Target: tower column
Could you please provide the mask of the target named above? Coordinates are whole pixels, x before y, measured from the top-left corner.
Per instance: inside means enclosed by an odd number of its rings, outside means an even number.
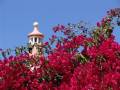
[[[37,43],[39,43],[39,38],[37,38]]]

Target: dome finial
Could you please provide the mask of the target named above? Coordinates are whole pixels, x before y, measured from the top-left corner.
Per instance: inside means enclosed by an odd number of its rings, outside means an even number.
[[[38,26],[39,24],[36,20],[33,24],[33,26]]]

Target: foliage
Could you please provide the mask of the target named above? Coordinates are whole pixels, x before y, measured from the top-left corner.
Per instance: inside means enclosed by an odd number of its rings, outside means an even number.
[[[0,90],[54,90],[119,90],[120,88],[120,46],[116,41],[115,43],[114,37],[112,33],[113,30],[115,25],[120,25],[119,16],[120,18],[120,8],[110,10],[107,14],[107,15],[102,21],[97,23],[97,25],[89,35],[88,34],[89,28],[85,26],[87,25],[82,25],[81,23],[72,25],[71,24],[67,25],[69,26],[59,25],[53,28],[54,32],[59,32],[63,33],[63,36],[59,36],[53,35],[50,40],[50,42],[48,42],[44,43],[44,47],[47,54],[48,55],[38,57],[30,56],[27,53],[19,55],[14,57],[12,56],[2,61],[0,61]],[[82,48],[83,46],[83,50],[79,50],[81,46]],[[51,47],[54,43],[55,48]]]

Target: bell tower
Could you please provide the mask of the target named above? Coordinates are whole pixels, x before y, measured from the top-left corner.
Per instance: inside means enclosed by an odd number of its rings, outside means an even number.
[[[29,40],[28,44],[29,54],[32,55],[42,55],[43,53],[43,52],[42,48],[44,35],[40,32],[39,31],[39,26],[38,22],[34,22],[33,25],[33,31],[32,32],[28,34],[28,40]]]

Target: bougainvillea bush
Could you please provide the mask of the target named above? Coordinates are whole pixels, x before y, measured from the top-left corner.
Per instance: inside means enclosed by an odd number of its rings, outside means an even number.
[[[50,42],[46,42],[43,47],[44,49],[45,54],[41,56],[37,57],[33,56],[29,56],[29,54],[22,54],[18,56],[10,56],[10,57],[5,59],[5,60],[0,61],[0,90],[120,90],[120,45],[115,41],[115,37],[112,33],[114,29],[115,26],[120,26],[120,9],[116,8],[111,10],[107,12],[107,16],[103,18],[101,22],[98,22],[95,28],[88,34],[89,28],[84,24],[79,23],[79,25],[71,24],[67,26],[61,25],[57,25],[57,26],[53,28],[54,32],[57,33],[59,32],[63,34],[62,36],[53,35],[50,39]]]

